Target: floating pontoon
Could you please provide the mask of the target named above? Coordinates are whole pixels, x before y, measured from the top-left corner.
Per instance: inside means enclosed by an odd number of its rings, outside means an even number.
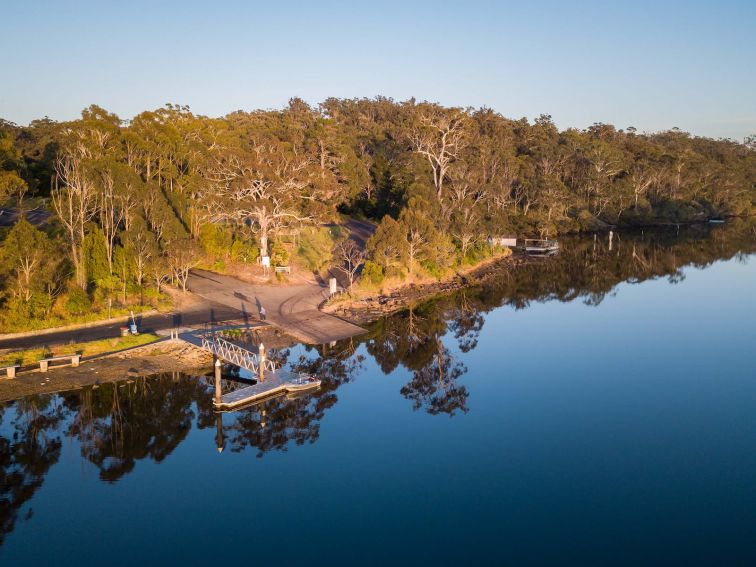
[[[553,254],[559,251],[559,244],[557,240],[535,239],[524,239],[524,248],[527,253],[534,254]]]
[[[309,375],[295,374],[284,371],[265,372],[265,380],[253,385],[222,395],[220,399],[214,400],[215,410],[229,410],[250,404],[265,399],[295,392],[302,392],[319,388],[322,381]]]

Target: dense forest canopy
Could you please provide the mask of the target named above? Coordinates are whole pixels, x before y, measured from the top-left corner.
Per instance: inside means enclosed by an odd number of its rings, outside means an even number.
[[[376,280],[391,274],[440,274],[477,255],[491,235],[544,236],[622,225],[677,223],[753,213],[756,196],[756,139],[739,142],[696,137],[676,129],[648,135],[603,124],[560,132],[547,114],[533,121],[508,119],[489,109],[453,108],[412,100],[401,102],[379,97],[374,99],[328,99],[315,108],[296,98],[283,110],[236,112],[221,118],[196,116],[185,106],[171,105],[124,120],[97,106],[88,107],[76,121],[35,120],[26,127],[0,121],[0,200],[20,210],[19,218],[1,230],[0,264],[4,329],[22,327],[32,320],[50,321],[88,313],[100,307],[157,299],[167,280],[184,287],[190,268],[201,262],[254,262],[261,252],[280,265],[289,259],[280,241],[348,214],[377,222],[377,234],[368,242],[364,274]],[[340,246],[335,261],[352,267],[365,261],[365,253]],[[27,222],[28,211],[37,212],[37,222]]]

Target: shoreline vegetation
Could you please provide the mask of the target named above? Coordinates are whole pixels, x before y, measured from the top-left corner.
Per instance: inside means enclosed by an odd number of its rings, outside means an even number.
[[[590,304],[598,304],[619,282],[668,277],[673,282],[681,278],[681,268],[688,266],[704,267],[719,259],[729,259],[736,254],[753,254],[755,229],[753,219],[740,217],[722,225],[690,224],[675,229],[671,227],[617,232],[611,249],[607,233],[595,234],[593,239],[581,235],[565,236],[565,245],[559,255],[548,258],[504,253],[489,258],[441,281],[427,279],[396,287],[389,283],[378,296],[366,290],[366,296],[335,302],[326,310],[358,324],[368,325],[369,333],[356,341],[370,340],[377,330],[391,324],[392,316],[403,318],[402,312],[424,311],[423,305],[455,303],[456,294],[463,294],[468,308],[479,303],[483,312],[505,303],[521,307],[548,298],[567,302],[583,295]],[[156,343],[106,355],[95,364],[83,364],[79,368],[53,367],[46,375],[27,371],[13,380],[0,380],[0,400],[12,399],[24,395],[65,390],[142,375],[178,371],[201,373],[209,371],[211,360],[208,354],[182,341],[164,340]],[[298,341],[272,331],[264,339],[265,344],[284,348]],[[112,339],[97,342],[113,348]],[[69,346],[65,352],[76,352],[75,346]]]
[[[756,204],[756,137],[738,141],[698,137],[675,128],[650,134],[599,123],[584,129],[559,130],[545,113],[534,120],[507,118],[489,109],[446,107],[434,103],[378,97],[371,99],[328,99],[314,107],[295,97],[281,110],[238,111],[219,118],[196,115],[186,106],[170,104],[125,120],[94,104],[82,111],[81,118],[63,123],[41,118],[23,127],[0,119],[0,332],[25,331],[147,309],[169,310],[179,303],[193,267],[203,267],[257,283],[285,284],[291,281],[322,281],[336,274],[341,284],[358,298],[409,283],[422,287],[442,286],[496,253],[488,244],[490,238],[551,238],[570,233],[667,223],[674,224],[752,215]]]
[[[405,308],[412,303],[430,300],[435,296],[451,292],[472,285],[478,285],[494,274],[513,269],[530,260],[539,262],[539,258],[513,254],[510,249],[502,249],[474,264],[463,266],[439,278],[424,277],[413,281],[408,281],[397,278],[386,280],[380,285],[361,285],[351,293],[340,295],[324,302],[321,308],[324,312],[336,315],[358,325],[371,323],[383,316],[389,315]]]
[[[470,287],[484,285],[493,277],[531,264],[550,261],[551,257],[540,255],[528,255],[524,253],[515,253],[510,249],[504,249],[493,255],[485,258],[474,264],[465,265],[437,279],[427,277],[411,282],[395,278],[380,286],[368,284],[356,287],[353,293],[336,296],[330,300],[324,301],[321,307],[324,312],[336,315],[358,325],[373,323],[379,318],[405,309],[412,304],[431,300],[435,297]],[[630,227],[623,227],[627,231],[639,231],[659,229],[678,229],[705,226],[711,222],[707,220],[676,223],[665,222],[653,223]],[[611,231],[624,230],[621,226],[609,225],[588,233],[582,232],[563,235],[568,237],[589,234],[606,236]],[[740,220],[747,222],[753,217],[742,215],[725,217],[729,222]]]

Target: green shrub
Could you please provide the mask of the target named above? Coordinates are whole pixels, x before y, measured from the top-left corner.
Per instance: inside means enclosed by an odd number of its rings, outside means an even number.
[[[92,304],[89,297],[85,291],[77,287],[73,287],[69,292],[64,304],[67,312],[72,315],[77,316],[83,315],[89,312],[92,308]]]
[[[474,265],[486,259],[491,256],[492,252],[491,246],[484,242],[479,242],[468,248],[464,258],[464,262],[469,265]]]
[[[231,257],[233,261],[237,262],[252,263],[256,261],[259,253],[259,249],[254,241],[247,240],[240,238],[235,238],[231,246]]]
[[[319,227],[303,231],[300,237],[296,253],[306,267],[312,271],[319,271],[329,264],[332,249],[337,238],[341,231],[334,227],[329,228],[325,227]]]
[[[274,266],[284,266],[288,265],[289,257],[289,252],[281,241],[276,241],[272,244],[270,253],[271,263]]]
[[[232,253],[232,235],[230,230],[225,227],[213,224],[206,224],[201,227],[199,237],[200,243],[204,250],[216,259],[228,258]]]
[[[406,268],[399,266],[390,266],[385,268],[384,269],[384,278],[398,278],[402,281],[406,280],[408,274]]]
[[[367,282],[374,285],[378,285],[382,283],[384,279],[383,267],[370,260],[367,260],[364,265],[362,271],[362,278]]]
[[[444,270],[434,261],[425,261],[420,264],[425,270],[430,275],[438,280],[441,280],[444,274]]]
[[[148,287],[144,289],[144,295],[145,299],[150,300],[157,300],[160,296],[161,295],[155,287]]]

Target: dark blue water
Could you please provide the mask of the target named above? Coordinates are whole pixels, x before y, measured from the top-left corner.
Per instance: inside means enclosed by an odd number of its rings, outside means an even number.
[[[753,563],[756,559],[756,270],[753,228],[742,225],[722,229],[621,235],[609,251],[606,237],[567,240],[561,257],[499,277],[481,287],[438,300],[377,323],[367,337],[319,349],[293,348],[288,363],[317,371],[326,381],[318,395],[274,400],[256,408],[219,417],[212,412],[210,381],[196,376],[163,376],[10,403],[1,410],[0,457],[2,488],[0,565],[137,564],[199,564],[218,560],[270,564],[367,564],[638,563],[691,564]]]

